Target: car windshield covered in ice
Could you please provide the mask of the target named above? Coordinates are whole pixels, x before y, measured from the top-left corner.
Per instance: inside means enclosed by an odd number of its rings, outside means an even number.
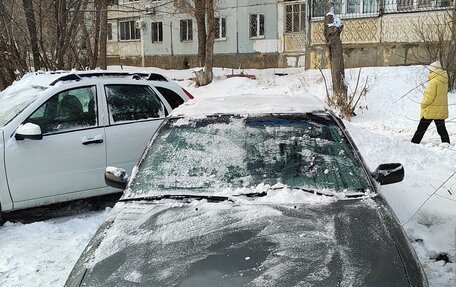
[[[130,190],[135,194],[163,194],[180,192],[191,193],[195,192],[215,194],[225,189],[254,187],[260,184],[274,185],[281,184],[291,188],[302,188],[311,190],[336,191],[363,191],[369,187],[369,182],[350,145],[335,121],[325,114],[304,114],[302,115],[267,115],[251,117],[244,117],[227,115],[210,117],[202,119],[175,119],[169,122],[161,129],[142,164],[141,171],[134,180]]]

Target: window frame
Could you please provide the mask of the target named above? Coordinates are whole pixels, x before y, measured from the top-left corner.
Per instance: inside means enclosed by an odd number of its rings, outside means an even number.
[[[220,17],[215,17],[215,23],[214,27],[215,37],[215,41],[220,41],[225,40],[227,39],[226,35],[227,31],[226,24],[227,24],[226,17],[224,17],[218,16]]]
[[[136,20],[130,19],[126,20],[119,20],[118,23],[118,36],[119,42],[125,42],[140,41],[141,39],[141,29],[135,27],[135,24]],[[126,37],[128,33],[125,33],[125,35],[122,34],[122,28],[126,29],[125,28],[124,25],[128,23],[128,28],[125,32],[129,31],[128,32],[129,37]],[[131,35],[134,30],[135,32],[135,38],[132,38]],[[125,39],[122,37],[125,36]]]
[[[265,24],[265,14],[263,13],[251,13],[253,14],[249,14],[249,23],[248,27],[249,31],[249,38],[252,39],[258,39],[265,38],[265,31],[266,33]],[[256,27],[255,35],[252,35],[252,16],[256,18],[255,20],[257,24]],[[263,28],[263,32],[261,35],[261,25]],[[261,22],[262,19],[262,24]]]
[[[113,27],[112,23],[107,23],[107,41],[113,41]]]
[[[431,11],[451,9],[456,5],[456,1],[452,0],[397,0],[394,2],[389,4],[386,13],[403,12],[410,12]],[[448,5],[441,5],[444,3],[448,3]]]
[[[151,22],[151,39],[152,43],[163,43],[163,22],[161,21],[153,21],[155,22]],[[156,38],[157,38],[157,40],[153,40]],[[155,30],[154,28],[155,25]]]
[[[106,103],[106,107],[108,122],[108,126],[114,126],[134,123],[151,121],[162,120],[169,114],[168,109],[165,103],[162,99],[157,93],[150,85],[144,84],[133,84],[127,83],[123,84],[115,83],[105,83],[102,87],[104,94]],[[115,121],[111,111],[108,97],[107,86],[138,86],[147,88],[154,94],[161,105],[163,109],[164,114],[162,118],[161,116],[154,118],[148,118],[133,120]]]
[[[372,0],[377,1],[374,6],[376,11],[366,11],[366,7],[369,6],[367,2],[371,0],[336,0],[335,7],[335,13],[341,18],[360,18],[371,17],[380,15],[380,0]],[[315,15],[315,2],[319,2],[323,10],[322,1],[320,0],[313,0],[309,3],[311,4],[309,11],[311,20],[323,20],[326,12],[322,11],[322,15]],[[349,8],[350,1],[359,1],[358,7],[358,11],[352,12],[348,12]]]
[[[180,23],[180,42],[192,42],[193,40],[193,20],[191,19],[181,19],[179,23]],[[184,34],[185,31],[185,36]]]
[[[306,32],[306,12],[307,14],[306,8],[306,4],[304,3],[289,3],[291,4],[286,4],[285,9],[285,34],[302,33]],[[298,29],[296,32],[294,28],[295,26],[295,15],[298,14]],[[288,31],[288,17],[289,13],[291,16],[291,31]],[[300,7],[297,13],[294,11],[296,6]],[[289,12],[287,11],[287,7],[291,7],[291,11]]]
[[[50,132],[42,133],[42,137],[68,133],[78,131],[88,130],[95,129],[100,127],[100,112],[98,104],[99,100],[98,95],[98,89],[97,85],[93,84],[91,85],[87,85],[75,87],[68,88],[58,91],[54,93],[49,97],[40,105],[32,112],[30,113],[22,123],[23,124],[27,123],[30,118],[33,115],[53,98],[59,94],[73,90],[88,88],[92,88],[94,92],[94,97],[93,97],[95,101],[94,105],[95,109],[95,121],[96,119],[95,125],[91,126],[71,128],[59,131]]]

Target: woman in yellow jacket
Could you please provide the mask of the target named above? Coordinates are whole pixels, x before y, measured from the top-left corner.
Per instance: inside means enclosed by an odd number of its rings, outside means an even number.
[[[436,123],[437,130],[441,138],[442,142],[450,143],[449,136],[445,126],[445,121],[448,117],[448,74],[443,70],[439,61],[437,61],[429,65],[429,82],[424,94],[421,104],[420,121],[417,129],[411,141],[413,143],[419,144],[432,121]]]

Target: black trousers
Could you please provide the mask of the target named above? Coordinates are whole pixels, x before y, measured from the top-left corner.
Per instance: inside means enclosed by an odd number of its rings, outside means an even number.
[[[433,121],[434,121],[437,128],[438,134],[440,135],[442,143],[450,143],[450,141],[448,133],[445,126],[445,120],[441,119],[442,120],[435,120],[422,118],[419,123],[418,127],[411,141],[413,143],[419,144],[421,141],[427,129],[431,123]]]

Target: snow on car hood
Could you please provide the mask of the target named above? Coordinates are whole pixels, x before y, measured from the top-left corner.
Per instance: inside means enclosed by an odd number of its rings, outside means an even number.
[[[244,204],[235,204],[228,202],[210,203],[203,201],[195,201],[189,204],[159,202],[118,203],[112,211],[106,228],[98,232],[82,257],[79,267],[85,266],[79,276],[71,275],[76,286],[125,286],[133,284],[137,286],[408,286],[408,281],[394,240],[385,222],[385,209],[377,204],[376,198],[347,201],[340,200],[327,204],[269,205],[260,203]]]

